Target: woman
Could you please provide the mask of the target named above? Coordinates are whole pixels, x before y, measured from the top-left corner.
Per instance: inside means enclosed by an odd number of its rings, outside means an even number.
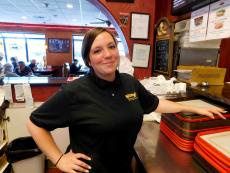
[[[28,125],[29,131],[40,148],[61,171],[71,173],[81,172],[100,173],[131,173],[131,160],[133,156],[133,147],[138,133],[142,124],[143,114],[155,111],[163,113],[181,112],[183,111],[206,115],[211,117],[215,114],[221,115],[222,109],[204,109],[186,106],[175,103],[165,100],[158,100],[158,98],[150,93],[141,85],[139,81],[127,74],[120,74],[117,70],[119,62],[119,54],[117,46],[117,42],[114,37],[108,30],[101,28],[96,28],[87,32],[84,38],[82,46],[82,56],[86,65],[92,70],[89,74],[72,82],[32,113]],[[56,128],[69,126],[70,138],[70,150],[63,155],[54,142],[49,132]]]
[[[13,71],[13,66],[9,63],[7,63],[3,65],[3,72],[5,77],[20,77],[15,73]]]

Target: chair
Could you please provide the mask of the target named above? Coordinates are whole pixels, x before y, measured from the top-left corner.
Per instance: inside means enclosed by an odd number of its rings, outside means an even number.
[[[64,63],[62,69],[62,76],[64,77],[68,77],[70,73],[70,68],[69,63]]]

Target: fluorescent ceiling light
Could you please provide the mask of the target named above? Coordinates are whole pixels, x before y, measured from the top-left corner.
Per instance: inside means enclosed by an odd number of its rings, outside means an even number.
[[[28,18],[25,16],[20,17],[25,20]]]
[[[73,9],[73,4],[68,3],[67,5],[66,3],[66,7],[71,9],[72,7]]]

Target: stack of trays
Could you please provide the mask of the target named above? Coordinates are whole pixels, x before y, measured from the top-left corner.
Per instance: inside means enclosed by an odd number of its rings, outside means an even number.
[[[198,132],[215,129],[221,129],[225,127],[230,127],[230,114],[225,114],[226,120],[221,119],[219,116],[214,116],[214,120],[206,116],[192,114],[190,113],[177,113],[175,114],[162,114],[160,125],[160,128],[163,133],[179,148],[184,151],[190,152],[194,150],[194,146],[193,148],[195,138]]]
[[[223,129],[213,130],[198,133],[196,139],[195,137],[195,142],[194,147],[195,151],[193,156],[198,163],[208,171],[206,172],[213,173],[219,173],[217,172],[226,173],[230,173],[230,128],[221,128]]]

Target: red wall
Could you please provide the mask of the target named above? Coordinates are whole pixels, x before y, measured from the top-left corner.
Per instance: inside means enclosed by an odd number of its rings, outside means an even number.
[[[71,63],[72,61],[72,42],[71,40],[70,51],[67,53],[50,53],[47,48],[46,54],[48,58],[47,59],[47,65],[55,66],[59,66],[67,62]],[[64,32],[56,31],[47,31],[45,36],[47,37],[45,38],[60,38],[68,39],[72,40],[72,32],[68,31]],[[48,45],[47,43],[47,39],[46,40],[46,45]]]
[[[222,39],[220,47],[220,54],[219,67],[227,68],[227,70],[225,80],[226,81],[230,82],[230,47],[229,49],[230,45],[230,38],[225,38],[227,39]]]
[[[129,54],[130,59],[132,57],[133,43],[137,43],[148,44],[153,45],[154,36],[155,13],[155,4],[157,0],[135,0],[134,3],[128,3],[112,2],[108,2],[105,0],[99,0],[104,7],[107,8],[112,15],[115,19],[118,24],[120,24],[119,19],[120,15],[126,13],[130,16],[129,17],[128,24],[124,26],[120,27],[125,37],[129,50]],[[130,28],[131,12],[144,13],[150,14],[149,33],[149,38],[148,40],[130,39]],[[149,59],[149,64],[148,68],[135,68],[134,74],[137,78],[142,79],[145,77],[150,77],[152,74],[152,68],[153,46],[151,46],[150,54]]]

